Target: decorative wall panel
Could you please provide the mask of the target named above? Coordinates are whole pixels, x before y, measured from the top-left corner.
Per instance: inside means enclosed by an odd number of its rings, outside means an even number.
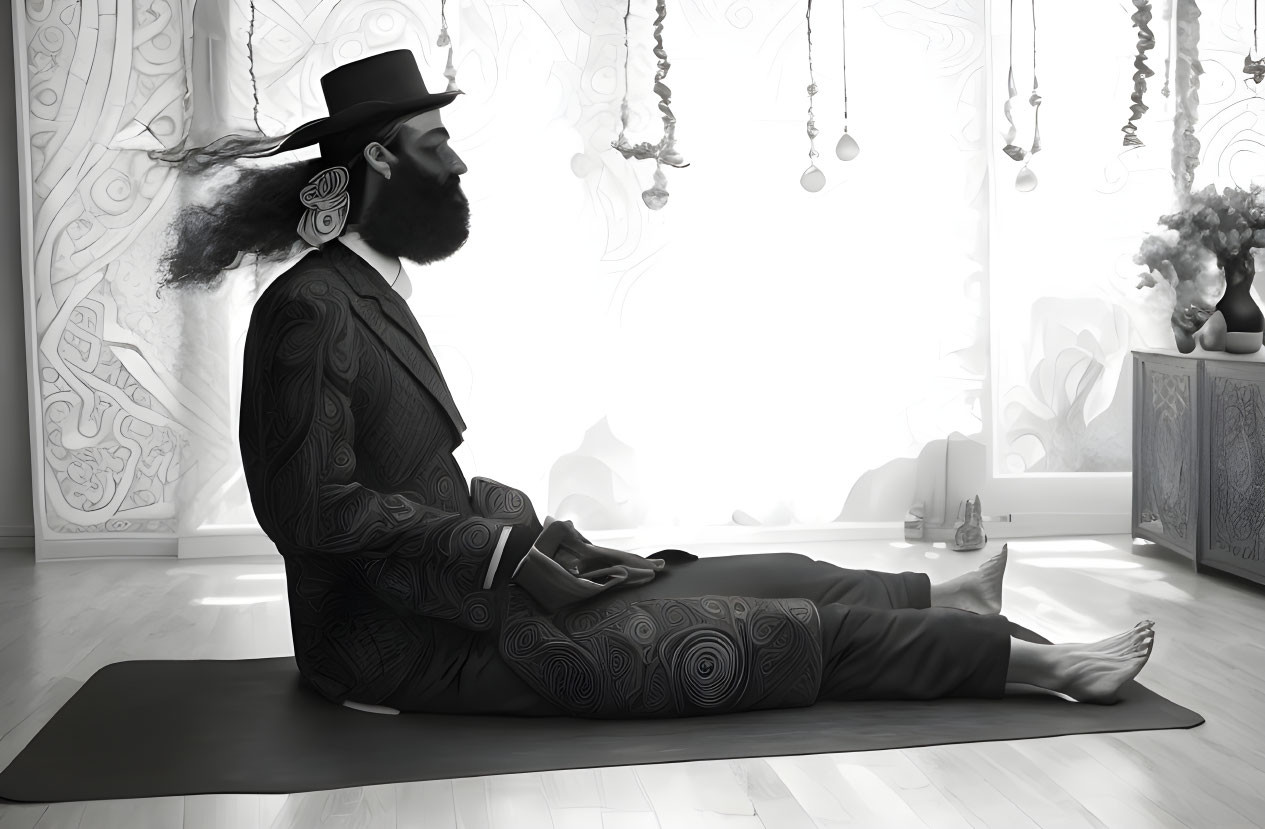
[[[32,203],[26,207],[33,316],[38,400],[33,415],[44,455],[36,461],[44,487],[37,494],[37,536],[169,534],[177,527],[176,491],[184,474],[187,422],[172,369],[158,355],[175,353],[180,339],[180,309],[152,298],[152,285],[129,258],[162,213],[177,183],[174,173],[150,164],[143,151],[179,141],[185,117],[185,11],[178,2],[126,3],[29,0],[17,34],[25,45],[26,125]]]

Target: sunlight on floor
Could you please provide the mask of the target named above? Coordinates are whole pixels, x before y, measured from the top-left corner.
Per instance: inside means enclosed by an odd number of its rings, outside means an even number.
[[[1116,551],[1114,547],[1096,539],[1080,538],[1058,539],[1033,541],[1029,540],[1012,541],[1008,542],[1010,551],[1022,553],[1036,553],[1049,552],[1072,553],[1107,552]]]
[[[1022,559],[1015,560],[1015,564],[1020,564],[1046,568],[1089,569],[1135,569],[1143,567],[1141,563],[1102,558],[1051,557],[1052,558]]]
[[[1157,573],[1150,579],[1138,580],[1138,573],[1127,576],[1094,575],[1100,582],[1135,594],[1164,600],[1176,604],[1192,604],[1196,598],[1188,591],[1165,580],[1162,574]]]
[[[198,599],[193,603],[207,606],[219,606],[250,605],[281,601],[286,597],[279,595],[253,596],[211,596]]]
[[[1074,610],[1042,589],[1032,586],[1012,588],[1012,592],[1024,596],[1037,604],[1032,613],[1035,617],[1041,619],[1043,624],[1078,629],[1094,628],[1100,623],[1093,617]]]

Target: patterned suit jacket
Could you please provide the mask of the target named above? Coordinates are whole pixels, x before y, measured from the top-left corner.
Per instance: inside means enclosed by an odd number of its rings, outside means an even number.
[[[451,686],[478,635],[496,635],[504,658],[540,695],[575,715],[600,717],[673,716],[812,704],[820,684],[821,662],[817,609],[808,601],[709,597],[621,602],[616,591],[550,616],[508,578],[541,529],[530,500],[521,491],[480,477],[467,484],[453,456],[465,427],[423,333],[410,310],[375,269],[342,244],[332,243],[310,253],[266,289],[253,308],[245,345],[239,431],[244,470],[256,518],[285,558],[295,656],[301,673],[329,699],[425,709],[425,691],[402,700],[399,690]],[[504,528],[509,540],[497,550]]]

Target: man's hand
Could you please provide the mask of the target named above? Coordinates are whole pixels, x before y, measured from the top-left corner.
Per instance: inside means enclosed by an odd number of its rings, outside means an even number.
[[[649,559],[616,549],[601,547],[593,544],[576,530],[571,521],[547,517],[543,524],[543,529],[533,546],[572,574],[592,579],[599,579],[607,575],[608,569],[621,567],[634,571],[650,571],[648,575],[635,583],[649,581],[655,573],[663,569],[664,562],[657,559]]]
[[[600,583],[579,577],[567,571],[560,565],[533,547],[521,561],[510,580],[525,589],[545,611],[551,613],[599,594],[604,588]]]
[[[542,533],[516,569],[510,580],[523,587],[549,614],[618,586],[633,586],[650,581],[665,565],[664,561],[647,559],[625,552],[593,545],[575,530],[570,521],[557,521],[547,517]]]

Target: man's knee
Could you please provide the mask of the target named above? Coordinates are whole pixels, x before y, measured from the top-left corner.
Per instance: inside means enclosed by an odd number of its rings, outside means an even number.
[[[778,562],[790,566],[798,566],[816,564],[817,560],[801,553],[787,552],[774,553]]]

